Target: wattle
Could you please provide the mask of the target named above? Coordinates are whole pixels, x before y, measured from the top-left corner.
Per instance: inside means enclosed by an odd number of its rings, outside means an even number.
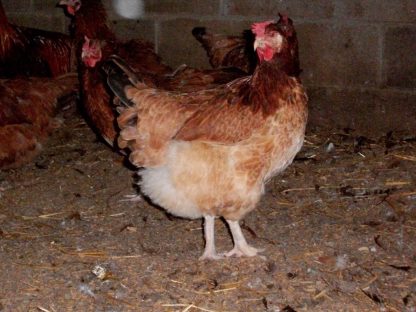
[[[86,58],[84,61],[87,66],[93,68],[94,68],[99,60],[94,58]]]
[[[269,47],[265,46],[267,47],[259,49],[258,47],[257,52],[259,59],[259,61],[262,62],[263,60],[268,61],[270,61],[273,57],[273,50]]]
[[[67,9],[68,13],[73,16],[75,16],[75,7],[71,6],[68,6]]]

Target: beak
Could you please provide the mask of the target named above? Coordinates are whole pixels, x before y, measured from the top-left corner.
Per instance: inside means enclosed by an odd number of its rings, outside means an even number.
[[[60,6],[68,5],[68,0],[60,0],[58,4]]]
[[[256,51],[259,45],[257,40],[255,40],[254,45],[254,51]]]
[[[254,42],[254,51],[256,51],[259,47],[263,47],[264,45],[264,40],[262,39],[256,39]]]
[[[82,49],[81,58],[82,59],[84,59],[87,55],[87,53],[83,50]]]

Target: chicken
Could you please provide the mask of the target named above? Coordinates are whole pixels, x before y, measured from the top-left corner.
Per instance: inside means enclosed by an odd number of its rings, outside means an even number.
[[[57,125],[57,121],[53,118],[57,110],[58,99],[69,95],[75,91],[78,81],[75,74],[68,74],[57,79],[47,78],[16,79],[0,80],[0,169],[14,168],[31,161],[41,150],[42,144]]]
[[[137,39],[125,41],[118,40],[109,26],[106,10],[100,0],[61,0],[59,4],[65,7],[68,13],[73,16],[73,26],[75,39],[79,45],[78,56],[80,56],[85,37],[97,39],[101,40],[105,40],[108,45],[113,47],[117,51],[124,52],[123,56],[131,62],[137,70],[160,75],[171,73],[172,69],[161,61],[161,59],[154,51],[153,45],[145,40]]]
[[[160,75],[140,70],[135,67],[133,69],[136,74],[140,75],[147,85],[171,91],[176,91],[189,92],[212,87],[229,82],[237,78],[248,75],[241,70],[234,68],[228,68],[201,70],[193,68],[183,64],[176,69],[173,73]],[[88,68],[97,68],[100,73],[100,67],[112,56],[116,54],[122,58],[127,53],[122,49],[118,49],[103,40],[85,38],[85,40],[82,51],[82,63]]]
[[[134,67],[138,71],[152,75],[163,75],[172,71],[170,67],[162,63],[160,57],[154,52],[152,44],[142,40],[136,40],[122,41],[118,40],[108,25],[107,14],[103,5],[100,0],[61,0],[59,4],[66,7],[68,13],[73,16],[75,37],[78,47],[78,57],[80,60],[86,58],[91,58],[91,63],[89,61],[81,62],[79,71],[80,73],[82,101],[82,106],[96,131],[110,146],[114,146],[114,141],[116,137],[115,116],[111,104],[111,98],[106,85],[105,79],[102,75],[101,69],[95,65],[101,58],[101,51],[93,51],[93,47],[88,49],[90,41],[85,42],[85,38],[94,38],[100,40],[105,44],[107,49],[111,49],[111,53],[116,53],[127,59]],[[90,53],[97,53],[97,55],[91,57]]]
[[[302,146],[307,118],[307,96],[299,80],[286,74],[282,69],[286,66],[281,62],[290,62],[291,54],[289,45],[280,24],[269,22],[253,24],[252,29],[255,36],[254,47],[259,58],[259,63],[252,76],[244,77],[212,89],[188,93],[169,92],[150,88],[130,75],[131,69],[125,70],[124,65],[119,63],[117,57],[113,62],[127,73],[120,73],[118,68],[108,70],[108,84],[123,105],[118,108],[121,113],[117,120],[120,129],[119,146],[131,150],[129,161],[139,168],[141,192],[153,202],[176,216],[187,218],[204,218],[205,249],[200,259],[218,259],[224,257],[216,252],[214,237],[214,217],[224,217],[230,228],[235,247],[224,256],[254,256],[261,252],[246,242],[238,221],[255,208],[264,192],[265,183],[288,166]]]
[[[193,36],[200,42],[207,53],[210,63],[213,68],[228,67],[235,67],[240,69],[247,73],[252,73],[255,67],[257,62],[255,53],[251,50],[254,42],[254,37],[251,31],[244,31],[242,36],[229,36],[221,34],[213,34],[207,31],[205,27],[195,27],[192,31]]]
[[[253,72],[257,63],[257,59],[252,47],[254,40],[252,33],[248,31],[244,31],[242,36],[228,36],[220,34],[214,34],[207,32],[206,27],[196,27],[191,31],[194,36],[202,45],[207,52],[210,63],[213,68],[228,67],[236,67],[250,74]],[[279,13],[279,18],[278,23],[282,33],[287,40],[291,54],[291,62],[286,63],[285,72],[289,75],[297,77],[300,75],[301,71],[299,63],[299,57],[297,36],[293,25],[293,21],[285,15]]]
[[[55,77],[65,74],[76,69],[75,62],[73,41],[69,36],[64,34],[36,29],[17,26],[9,23],[1,1],[0,2],[0,77],[6,78],[24,76]]]

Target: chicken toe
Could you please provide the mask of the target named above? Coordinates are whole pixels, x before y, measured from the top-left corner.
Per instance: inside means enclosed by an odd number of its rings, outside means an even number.
[[[239,225],[238,221],[234,221],[226,220],[230,228],[233,238],[234,244],[234,248],[225,255],[228,257],[235,256],[239,257],[244,256],[251,257],[255,256],[259,253],[264,251],[264,249],[258,249],[253,247],[249,245],[246,241]]]
[[[119,200],[119,202],[134,202],[132,203],[141,202],[143,200],[142,196],[139,194],[129,194],[127,195],[123,195],[124,199]]]

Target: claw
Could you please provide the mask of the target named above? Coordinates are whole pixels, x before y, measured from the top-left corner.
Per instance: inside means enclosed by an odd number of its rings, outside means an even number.
[[[225,256],[221,254],[214,253],[208,252],[205,249],[205,251],[201,257],[199,257],[199,259],[200,261],[205,260],[220,260],[225,258]]]
[[[265,259],[265,257],[261,255],[258,254],[265,251],[265,249],[264,248],[260,249],[255,248],[249,245],[245,245],[247,246],[235,246],[232,250],[225,254],[226,257],[233,257],[231,256],[240,257],[245,256],[249,257],[253,257],[258,255],[261,257],[259,258]]]
[[[125,194],[124,199],[118,201],[121,202],[138,202],[142,201],[142,199],[141,195],[135,194],[128,194],[130,195],[126,195]]]

